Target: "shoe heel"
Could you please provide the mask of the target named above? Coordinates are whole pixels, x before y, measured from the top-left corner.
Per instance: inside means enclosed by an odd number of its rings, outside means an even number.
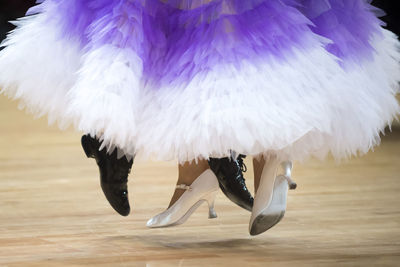
[[[94,158],[95,156],[95,154],[91,145],[90,144],[90,137],[87,135],[83,135],[81,139],[81,144],[85,154],[87,157],[88,158]]]
[[[208,218],[210,219],[217,218],[217,215],[214,208],[216,193],[217,195],[217,191],[216,191],[207,195],[204,199],[207,201],[209,209],[209,213]]]
[[[296,182],[293,181],[291,177],[291,173],[293,166],[293,165],[291,161],[286,161],[281,163],[281,166],[284,171],[284,176],[287,180],[289,187],[290,190],[293,190],[297,188],[297,186]]]

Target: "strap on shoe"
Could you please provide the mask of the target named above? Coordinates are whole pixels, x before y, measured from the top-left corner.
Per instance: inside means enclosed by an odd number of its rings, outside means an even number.
[[[176,189],[181,189],[191,191],[192,189],[192,187],[190,186],[188,186],[184,184],[178,184],[180,185],[176,185]]]

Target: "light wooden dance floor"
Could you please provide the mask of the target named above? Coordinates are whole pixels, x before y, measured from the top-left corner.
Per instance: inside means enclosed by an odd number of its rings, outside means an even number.
[[[71,130],[63,132],[54,127],[48,127],[45,119],[33,120],[31,116],[16,109],[16,103],[0,96],[0,266],[231,266],[400,266],[400,131],[395,131],[384,137],[381,146],[367,155],[338,165],[332,161],[325,162],[311,161],[303,165],[295,165],[294,177],[299,185],[297,191],[290,191],[287,212],[282,222],[264,234],[254,237],[248,235],[248,222],[250,214],[232,204],[220,192],[216,203],[217,219],[207,220],[207,208],[202,205],[184,225],[166,229],[149,229],[145,227],[146,220],[166,207],[173,190],[177,173],[176,166],[172,163],[139,162],[135,164],[129,182],[130,201],[133,208],[130,217],[121,217],[112,210],[105,199],[99,186],[97,166],[94,161],[85,158],[79,143],[80,135]],[[247,181],[252,189],[252,172],[250,160],[247,160]]]

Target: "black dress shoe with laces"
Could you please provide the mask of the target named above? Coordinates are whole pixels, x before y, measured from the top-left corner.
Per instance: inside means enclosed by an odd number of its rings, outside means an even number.
[[[133,163],[133,159],[128,162],[127,157],[117,158],[117,148],[110,154],[108,154],[105,148],[99,151],[101,144],[99,140],[88,135],[83,135],[81,141],[81,143],[85,153],[88,158],[94,158],[99,168],[101,187],[105,196],[112,207],[122,216],[127,216],[130,212],[130,207],[128,197],[127,183],[129,174]]]
[[[232,158],[227,157],[223,158],[210,158],[208,162],[211,169],[217,177],[219,182],[219,185],[224,194],[233,202],[239,206],[249,211],[253,210],[252,209],[254,200],[246,186],[245,181],[243,174],[247,169],[243,162],[244,155],[239,155],[236,160]]]

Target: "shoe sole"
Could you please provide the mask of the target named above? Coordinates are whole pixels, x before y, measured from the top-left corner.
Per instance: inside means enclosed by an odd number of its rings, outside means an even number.
[[[262,214],[257,217],[256,218],[253,223],[252,227],[250,231],[250,235],[255,236],[253,235],[258,235],[266,231],[274,226],[281,221],[284,216],[285,212],[283,211],[278,214],[262,215]]]
[[[266,231],[274,226],[281,221],[284,216],[286,209],[287,198],[288,192],[288,185],[286,179],[282,177],[277,176],[275,182],[280,184],[275,188],[274,188],[272,200],[270,205],[254,219],[250,229],[250,235],[257,235],[262,233]]]

